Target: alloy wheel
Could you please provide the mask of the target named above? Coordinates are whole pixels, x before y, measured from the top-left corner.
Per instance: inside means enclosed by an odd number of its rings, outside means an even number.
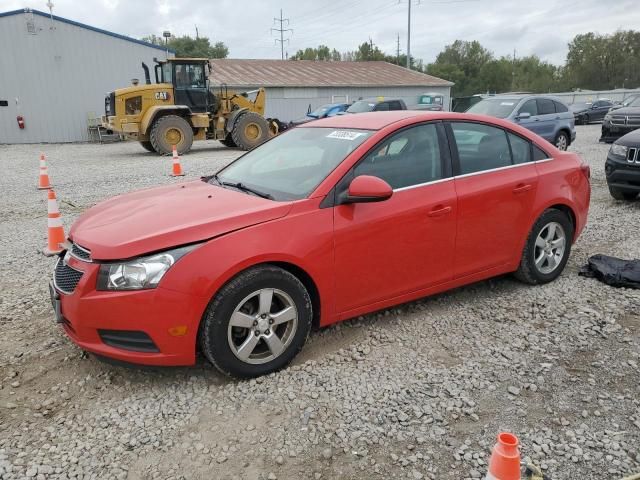
[[[562,134],[560,134],[557,139],[556,142],[556,146],[559,150],[563,150],[563,151],[567,150],[568,144],[566,135]]]
[[[292,298],[281,290],[270,288],[265,288],[256,291],[244,298],[235,308],[228,325],[228,343],[234,355],[242,361],[251,364],[263,364],[274,360],[284,352],[294,338],[298,324],[298,313]]]
[[[534,259],[535,265],[538,271],[543,274],[549,274],[556,270],[562,261],[566,247],[566,236],[563,226],[556,222],[550,222],[541,230],[536,239],[534,250]]]

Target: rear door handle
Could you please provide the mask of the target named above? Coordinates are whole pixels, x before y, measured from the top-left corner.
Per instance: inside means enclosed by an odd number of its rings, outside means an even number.
[[[523,183],[519,184],[513,189],[513,193],[516,194],[524,193],[530,190],[531,190],[532,186],[531,184],[521,184]]]
[[[449,206],[437,205],[439,206],[434,207],[428,214],[429,217],[436,217],[445,215],[451,212],[453,207]]]

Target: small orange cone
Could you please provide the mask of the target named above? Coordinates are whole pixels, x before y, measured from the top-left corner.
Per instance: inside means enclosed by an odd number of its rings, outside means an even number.
[[[48,245],[43,252],[46,256],[52,256],[61,252],[63,249],[60,244],[65,242],[65,235],[61,217],[58,207],[56,196],[54,190],[50,189],[48,193]]]
[[[48,173],[48,169],[46,165],[46,159],[44,153],[41,153],[40,157],[39,176],[38,189],[47,189],[51,188],[51,185],[49,179]]]
[[[173,164],[171,176],[183,176],[185,175],[183,171],[180,163],[180,159],[178,155],[176,146],[174,144],[173,147]]]
[[[503,433],[498,434],[498,440],[493,449],[489,462],[489,466],[488,473],[485,480],[520,480],[520,456],[518,448],[519,443],[517,437],[510,433]]]

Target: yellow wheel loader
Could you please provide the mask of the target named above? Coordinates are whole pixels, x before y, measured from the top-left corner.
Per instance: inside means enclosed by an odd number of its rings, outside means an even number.
[[[129,139],[138,141],[146,150],[163,155],[170,155],[175,144],[179,155],[189,151],[194,140],[212,139],[221,141],[225,146],[248,150],[266,141],[269,137],[278,133],[278,122],[264,119],[265,93],[263,88],[249,92],[237,93],[229,90],[225,87],[214,88],[209,85],[210,62],[203,58],[178,58],[155,62],[155,83],[151,82],[148,65],[142,64],[145,76],[145,84],[139,86],[134,79],[133,85],[110,92],[105,99],[105,114],[102,118],[103,127],[123,135]]]

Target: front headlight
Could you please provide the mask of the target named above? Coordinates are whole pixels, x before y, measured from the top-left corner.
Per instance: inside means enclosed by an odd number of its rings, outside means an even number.
[[[623,145],[613,144],[611,147],[610,151],[613,155],[618,156],[625,158],[626,158],[627,155],[628,147]]]
[[[604,118],[604,121],[610,122],[612,117],[611,116],[610,114],[606,114]]]
[[[160,281],[168,270],[183,256],[197,247],[199,245],[191,245],[140,258],[124,262],[102,264],[99,271],[97,285],[97,290],[136,290],[156,288]]]

